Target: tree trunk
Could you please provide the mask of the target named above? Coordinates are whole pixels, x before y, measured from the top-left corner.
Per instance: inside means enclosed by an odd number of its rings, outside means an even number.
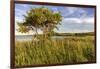
[[[38,36],[38,32],[36,27],[36,38]]]
[[[42,29],[43,31],[43,39],[47,38],[46,37],[46,27],[44,25]]]

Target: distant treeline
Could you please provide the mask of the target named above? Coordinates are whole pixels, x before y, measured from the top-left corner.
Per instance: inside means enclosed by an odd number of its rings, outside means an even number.
[[[96,33],[92,32],[80,33],[58,33],[56,32],[51,35],[53,36],[92,36]],[[38,36],[42,36],[42,34],[38,34]]]
[[[86,33],[56,33],[53,35],[60,36],[87,36],[85,35],[93,36],[94,34],[94,32],[88,32]]]

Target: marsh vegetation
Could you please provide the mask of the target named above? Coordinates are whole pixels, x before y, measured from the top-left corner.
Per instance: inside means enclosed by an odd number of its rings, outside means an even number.
[[[15,54],[15,60],[16,60],[15,62],[16,66],[34,65],[49,64],[66,64],[73,63],[86,62],[90,62],[95,61],[95,49],[94,40],[94,36],[89,36],[90,35],[86,36],[65,36],[68,38],[56,39],[57,38],[53,39],[47,39],[45,40],[41,38],[38,42],[34,41],[16,41],[15,52],[16,56]]]

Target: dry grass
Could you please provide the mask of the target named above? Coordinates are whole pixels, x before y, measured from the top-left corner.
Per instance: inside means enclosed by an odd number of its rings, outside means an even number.
[[[55,64],[72,63],[83,62],[94,61],[95,59],[95,49],[94,40],[93,36],[79,37],[74,37],[74,36],[71,38],[58,39],[54,39],[48,40],[49,39],[43,40],[42,39],[38,42],[32,41],[25,41],[19,42],[21,41],[16,41],[15,52],[15,65],[18,66],[28,65],[47,64]]]

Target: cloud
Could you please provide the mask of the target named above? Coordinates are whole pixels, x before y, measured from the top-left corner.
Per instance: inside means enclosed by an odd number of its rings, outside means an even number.
[[[17,29],[19,28],[17,24],[17,22],[22,22],[23,20],[23,18],[15,16],[15,33],[18,33]]]
[[[92,17],[87,17],[83,19],[81,18],[64,18],[61,23],[61,25],[58,25],[59,30],[54,30],[61,33],[64,33],[66,32],[69,33],[67,32],[72,33],[78,32],[76,33],[81,32],[79,33],[84,32],[93,32],[94,30],[94,18]]]
[[[68,23],[92,23],[93,25],[94,21],[94,18],[92,17],[88,17],[84,18],[65,18],[61,21],[63,22]]]
[[[83,8],[75,7],[58,7],[58,9],[61,13],[64,18],[69,17],[81,17],[83,13],[84,14],[87,14],[88,16],[87,12],[89,12]]]
[[[61,7],[63,8],[59,8],[59,10],[64,18],[71,17],[71,18],[74,17],[78,17],[79,18],[84,16],[85,14],[85,17],[94,17],[94,9],[92,8],[86,8],[74,7]]]
[[[76,11],[77,11],[78,8],[74,7],[66,7],[66,10],[69,12],[66,14],[70,15],[74,13]]]
[[[15,9],[15,16],[19,17],[23,17],[23,15],[25,15],[27,10],[16,8]],[[23,12],[23,10],[24,10],[24,11]]]

